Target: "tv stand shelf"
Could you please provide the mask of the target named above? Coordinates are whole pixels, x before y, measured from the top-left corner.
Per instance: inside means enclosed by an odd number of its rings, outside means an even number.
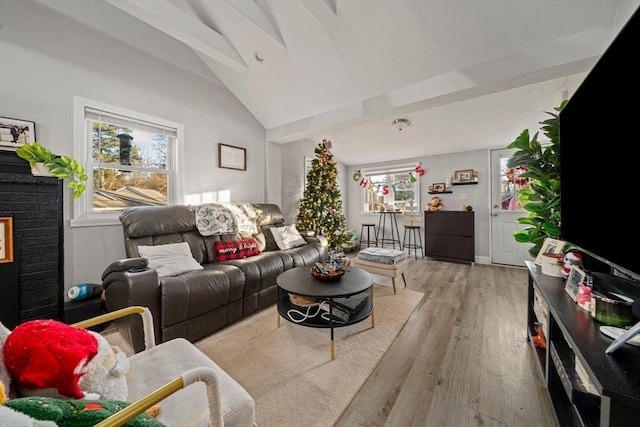
[[[599,331],[600,323],[573,301],[565,291],[563,279],[542,274],[541,269],[532,262],[526,261],[528,271],[527,338],[535,355],[543,382],[548,391],[559,426],[625,426],[638,425],[640,418],[640,347],[635,347],[627,344],[609,355],[604,352],[613,340]],[[596,394],[589,393],[577,373],[575,360],[581,364],[595,387]],[[546,337],[546,348],[535,347],[533,343],[536,322],[541,323]]]

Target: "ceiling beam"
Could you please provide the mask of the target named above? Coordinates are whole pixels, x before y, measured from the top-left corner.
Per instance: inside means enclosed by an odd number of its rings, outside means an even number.
[[[167,0],[105,0],[110,4],[126,12],[140,20],[184,43],[193,49],[223,64],[236,71],[245,72],[249,68],[227,39],[207,26],[197,19],[190,16]]]
[[[263,31],[267,35],[283,47],[285,47],[285,43],[281,35],[277,26],[270,17],[269,17],[255,0],[226,0],[226,2],[234,8],[252,23]]]
[[[338,15],[337,8],[337,0],[323,0],[324,2],[329,8],[333,13],[336,17]]]

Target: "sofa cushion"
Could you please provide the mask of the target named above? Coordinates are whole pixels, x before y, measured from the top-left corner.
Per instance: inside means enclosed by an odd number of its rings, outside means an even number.
[[[167,244],[151,246],[146,246],[142,245],[138,246],[138,251],[141,257],[147,258],[149,262],[148,266],[156,270],[159,277],[173,276],[190,271],[204,269],[193,257],[188,243],[184,242]]]
[[[294,248],[306,244],[306,240],[302,237],[296,228],[294,224],[281,227],[271,227],[270,230],[277,245],[280,250],[284,250]]]
[[[260,227],[261,231],[259,235],[255,236],[259,241],[261,240],[264,242],[262,251],[275,251],[279,250],[278,246],[271,231],[272,225],[264,225]]]
[[[216,261],[224,261],[232,259],[237,259],[244,258],[256,255],[260,253],[257,242],[255,238],[249,238],[236,241],[215,241],[213,244]]]

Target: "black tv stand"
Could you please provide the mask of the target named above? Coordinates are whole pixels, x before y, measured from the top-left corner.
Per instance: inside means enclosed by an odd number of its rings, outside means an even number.
[[[558,426],[637,426],[640,422],[640,348],[626,344],[611,354],[606,354],[605,350],[613,340],[599,331],[600,323],[573,301],[565,291],[563,279],[542,274],[540,268],[532,262],[526,262],[529,274],[527,314],[527,338],[538,362],[539,373],[550,396]],[[546,339],[546,349],[534,346],[535,324],[542,323]],[[576,360],[592,382],[592,388],[586,386],[576,371]]]

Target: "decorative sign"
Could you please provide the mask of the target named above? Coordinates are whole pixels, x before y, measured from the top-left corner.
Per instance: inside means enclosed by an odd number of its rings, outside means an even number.
[[[392,186],[394,190],[400,190],[412,187],[417,180],[416,174],[421,177],[425,172],[419,163],[414,169],[415,173],[409,171],[409,177],[405,179],[392,183],[377,183],[362,175],[361,170],[359,169],[355,171],[352,177],[354,181],[358,182],[358,185],[364,189],[373,190],[382,195],[388,195]]]

